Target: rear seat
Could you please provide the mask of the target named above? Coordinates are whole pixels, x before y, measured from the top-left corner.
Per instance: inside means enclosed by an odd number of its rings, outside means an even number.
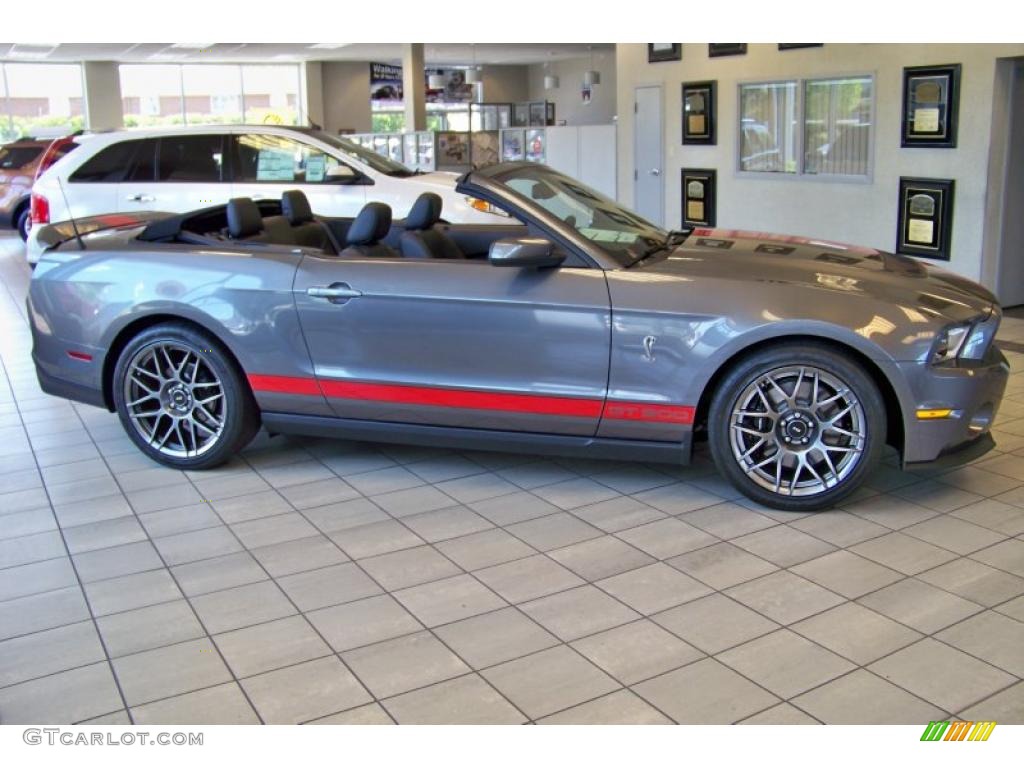
[[[293,190],[284,193],[282,197],[282,215],[262,217],[258,206],[251,198],[232,198],[227,205],[227,236],[233,240],[318,249],[331,254],[336,254],[338,249],[327,226],[315,219],[305,195],[300,191]]]

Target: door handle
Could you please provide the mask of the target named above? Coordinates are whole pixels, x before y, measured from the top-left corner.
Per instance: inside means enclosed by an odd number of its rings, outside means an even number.
[[[135,194],[127,196],[126,200],[133,202],[152,202],[156,200],[155,196],[147,195],[140,193]]]
[[[650,170],[650,174],[654,176],[660,176],[660,172],[661,173],[660,169],[655,168]]]
[[[346,283],[341,282],[337,282],[326,286],[315,286],[307,288],[306,292],[308,296],[315,298],[323,298],[335,304],[342,304],[353,298],[362,297],[362,292],[352,288]]]

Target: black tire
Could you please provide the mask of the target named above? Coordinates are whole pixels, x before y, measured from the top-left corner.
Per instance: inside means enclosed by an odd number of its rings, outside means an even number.
[[[851,357],[825,345],[801,342],[775,345],[745,357],[728,372],[713,395],[708,417],[708,435],[711,452],[718,469],[743,494],[760,504],[785,511],[808,512],[831,508],[855,491],[880,458],[886,441],[886,412],[883,398],[871,376]],[[855,400],[856,415],[841,418],[856,418],[859,452],[838,447],[825,458],[820,449],[809,451],[800,443],[800,435],[806,435],[805,441],[823,434],[817,414],[827,410],[809,404],[802,406],[798,397],[793,396],[799,407],[783,406],[776,418],[750,419],[748,407],[757,391],[787,394],[785,379],[780,390],[768,385],[769,378],[787,375],[793,380],[792,389],[805,392],[812,386],[797,373],[805,367],[824,373],[840,383]],[[768,438],[750,461],[753,465],[762,457],[769,462],[784,447],[795,462],[802,462],[797,456],[800,452],[821,471],[820,476],[834,481],[830,488],[827,482],[818,483],[808,470],[796,469],[797,477],[806,477],[807,488],[802,496],[781,487],[776,476],[774,488],[764,487],[773,483],[751,467],[741,465],[746,448],[760,440],[755,431],[750,438],[740,426],[756,423]],[[809,428],[802,425],[787,430],[787,422],[799,411],[813,422]],[[833,475],[823,468],[826,460],[838,470],[842,461],[850,462]],[[854,437],[837,438],[832,434],[830,441],[846,440],[841,445],[854,445]],[[763,471],[779,469],[778,463],[771,461]],[[850,423],[839,420],[840,426],[852,429]],[[841,400],[834,408],[840,413],[844,404]],[[854,454],[848,461],[844,451]],[[812,379],[817,393],[818,379]]]
[[[204,332],[184,323],[164,323],[145,329],[127,343],[118,357],[112,380],[113,402],[123,427],[134,443],[150,458],[169,467],[186,470],[206,469],[222,464],[249,443],[260,427],[259,410],[246,380],[235,360],[219,341]],[[170,371],[170,365],[159,371],[159,365],[152,362],[157,354],[168,348],[178,363],[184,358],[185,382],[176,386],[189,390],[188,401],[177,405],[185,410],[172,412],[181,416],[170,417],[170,395],[166,394],[174,383],[173,379],[157,386],[155,377],[151,379],[137,373],[133,382],[128,381],[129,369],[150,354],[148,368],[163,373]],[[153,440],[147,440],[143,433],[150,421],[132,417],[131,413],[139,414],[143,406],[138,406],[132,411],[126,398],[132,388],[138,393],[137,382],[143,381],[162,393],[159,398],[151,397],[144,407],[165,414],[154,418]],[[199,415],[198,398],[219,390],[224,398],[211,405],[211,409],[222,408],[220,423]],[[153,444],[168,424],[186,424],[189,420],[193,422],[191,444],[186,426],[172,435],[165,449]],[[186,352],[196,359],[191,386],[187,381],[189,364]],[[216,425],[219,430],[214,440],[201,430],[214,434],[207,426],[195,429],[196,423]],[[206,381],[216,381],[215,385],[195,381],[202,364]],[[196,436],[210,441],[209,445],[199,446]],[[200,390],[202,386],[218,388],[214,390]]]
[[[15,219],[15,224],[20,236],[23,241],[27,241],[31,225],[29,208],[26,206],[17,213]]]

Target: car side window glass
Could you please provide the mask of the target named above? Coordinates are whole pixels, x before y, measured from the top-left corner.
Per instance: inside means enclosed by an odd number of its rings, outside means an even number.
[[[358,178],[357,173],[334,157],[314,147],[283,136],[267,134],[242,134],[236,138],[234,162],[234,181],[239,182],[295,183],[308,184],[333,184],[351,182]]]
[[[131,169],[126,177],[126,180],[136,182],[152,182],[155,178],[155,158],[157,143],[156,139],[149,139],[142,141],[136,142],[138,146]]]
[[[123,178],[132,161],[138,141],[127,141],[114,144],[102,150],[85,162],[69,176],[69,182],[104,183],[113,183],[120,182]]]
[[[156,179],[164,182],[220,182],[223,178],[223,144],[222,135],[191,135],[162,137],[158,140]]]

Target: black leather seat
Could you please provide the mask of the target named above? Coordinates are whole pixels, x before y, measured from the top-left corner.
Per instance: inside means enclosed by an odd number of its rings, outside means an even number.
[[[281,205],[283,215],[289,224],[294,241],[299,246],[314,248],[333,253],[338,252],[327,226],[316,220],[307,197],[301,190],[290,190],[282,193]]]
[[[391,226],[392,214],[390,207],[381,203],[372,202],[365,205],[349,228],[346,240],[346,247],[341,253],[341,257],[372,258],[398,258],[399,254],[392,248],[381,241],[387,236]]]
[[[400,247],[403,257],[411,258],[466,259],[465,255],[456,242],[446,233],[435,227],[440,220],[442,209],[442,199],[437,194],[426,192],[418,197],[405,220],[405,229],[400,238]]]
[[[254,242],[268,242],[269,238],[264,229],[263,221],[259,208],[251,198],[234,198],[229,200],[226,210],[228,236],[234,240],[242,240]]]
[[[298,244],[288,220],[283,216],[262,217],[258,205],[249,198],[233,198],[228,203],[226,211],[228,225],[227,234],[233,240],[289,246]]]

